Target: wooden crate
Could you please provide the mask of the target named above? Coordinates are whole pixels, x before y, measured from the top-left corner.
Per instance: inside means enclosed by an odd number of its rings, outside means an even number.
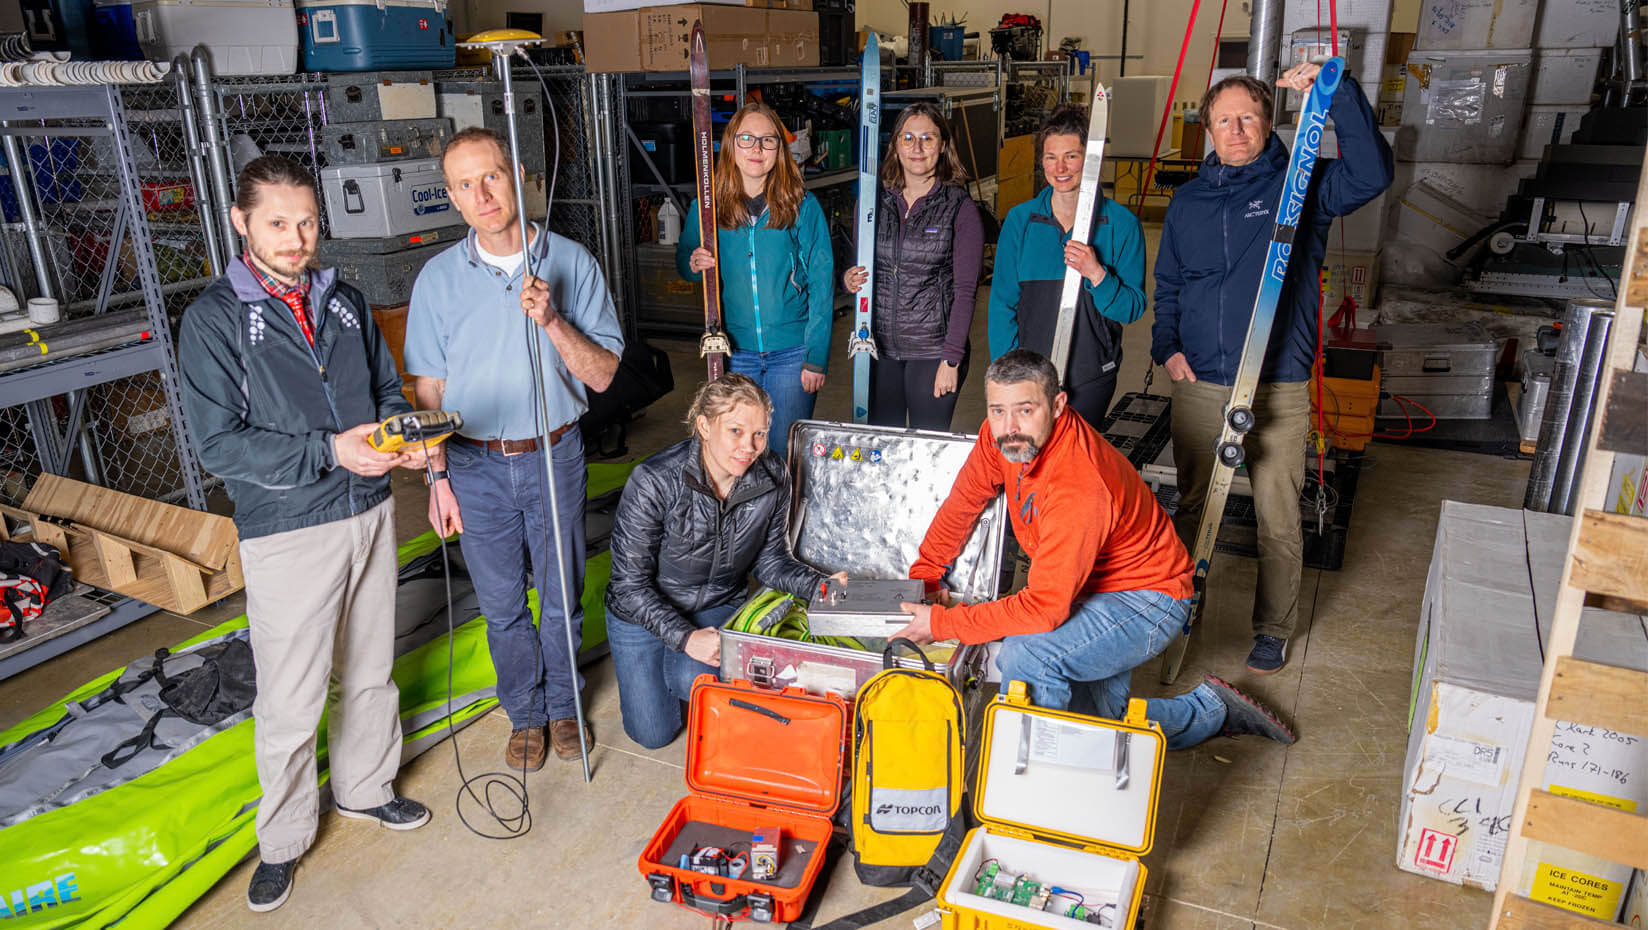
[[[31,539],[57,547],[79,580],[184,615],[244,588],[236,531],[230,518],[150,500],[51,474],[41,474],[20,508],[0,506],[0,514],[28,524]],[[4,521],[0,521],[0,539],[8,536]]]

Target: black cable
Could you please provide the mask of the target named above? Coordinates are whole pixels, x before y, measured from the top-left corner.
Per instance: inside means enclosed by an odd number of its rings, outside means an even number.
[[[454,801],[455,812],[466,828],[479,837],[497,840],[512,839],[526,834],[531,828],[531,815],[525,777],[526,773],[524,753],[519,778],[513,770],[506,772],[491,771],[470,777],[465,775],[460,751],[458,747],[453,705],[453,685],[455,657],[455,611],[451,587],[451,570],[446,538],[438,533],[443,565],[448,627],[447,709],[448,733],[460,782],[459,792]],[[472,824],[464,811],[462,803],[465,793],[490,816],[503,832],[499,833],[486,832]],[[421,425],[418,429],[426,457],[425,472],[430,482],[432,500],[435,506],[437,527],[444,529],[444,515],[434,488],[434,469],[428,458],[429,440],[422,435]],[[504,798],[496,796],[498,792],[515,799],[520,809],[518,816],[500,814],[496,803]],[[482,785],[482,792],[478,796],[474,787],[478,783]]]
[[[1587,275],[1585,282],[1587,288],[1592,294],[1600,299],[1617,299],[1618,292],[1616,283],[1596,258],[1589,242],[1589,222],[1584,210],[1583,201],[1576,201],[1582,220],[1582,233],[1583,251],[1590,263],[1608,283],[1613,295],[1607,296],[1598,293],[1591,285]]]

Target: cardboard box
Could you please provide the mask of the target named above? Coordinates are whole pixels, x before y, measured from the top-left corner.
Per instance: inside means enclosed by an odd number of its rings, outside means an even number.
[[[772,44],[768,35],[768,10],[694,3],[693,5],[650,7],[640,10],[640,47],[641,69],[647,71],[687,71],[690,63],[690,41],[694,21],[703,22],[708,59],[712,69],[727,69],[741,63],[750,68],[772,66]],[[816,18],[813,47],[816,56]]]
[[[634,11],[646,8],[673,6],[696,5],[701,3],[758,8],[776,7],[781,8],[796,8],[786,6],[785,0],[584,0],[583,7],[585,14],[625,11]]]
[[[1521,49],[1531,47],[1540,0],[1445,0],[1421,5],[1415,48],[1423,50],[1464,49]]]
[[[1547,639],[1571,526],[1570,517],[1444,501],[1419,624],[1396,865],[1409,872],[1492,891],[1497,884],[1542,667],[1541,642]],[[1648,740],[1558,721],[1541,788],[1634,811],[1648,807]],[[1618,912],[1631,869],[1537,842],[1515,890],[1535,899],[1612,920]],[[1638,616],[1586,608],[1574,654],[1581,658],[1637,669],[1648,669],[1648,639]]]
[[[1027,134],[1004,139],[1001,146],[997,170],[998,176],[1008,178],[1034,174],[1040,168],[1036,163],[1035,140],[1034,135]]]
[[[1034,178],[1030,174],[1012,178],[998,178],[995,211],[998,220],[1005,219],[1008,211],[1019,204],[1029,200],[1034,196]]]
[[[1605,500],[1605,508],[1623,514],[1648,515],[1648,456],[1616,453]],[[1648,350],[1639,348],[1634,368],[1635,372],[1648,372]]]
[[[770,64],[775,67],[817,67],[820,61],[819,52],[820,27],[817,13],[791,9],[775,9],[767,12],[767,29],[771,42]]]
[[[1325,280],[1324,313],[1330,317],[1348,295],[1355,300],[1359,308],[1366,310],[1373,307],[1377,292],[1379,269],[1379,254],[1377,250],[1367,251],[1338,249],[1336,236],[1330,243],[1323,261],[1321,273]]]
[[[640,15],[638,11],[586,13],[583,20],[585,63],[586,70],[591,73],[612,72],[637,72],[642,70],[640,35]]]

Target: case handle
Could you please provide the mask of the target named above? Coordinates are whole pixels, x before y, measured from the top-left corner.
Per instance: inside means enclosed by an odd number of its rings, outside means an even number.
[[[353,179],[348,179],[343,183],[344,203],[344,213],[349,214],[359,214],[365,212],[364,202],[358,182]]]
[[[725,900],[696,895],[691,886],[685,882],[678,882],[678,887],[683,905],[706,914],[722,916],[730,916],[738,914],[748,908],[748,895],[739,894]]]
[[[918,645],[908,639],[900,637],[891,638],[883,652],[883,669],[893,669],[896,664],[894,657],[895,650],[901,644],[917,655],[920,659],[926,671],[932,672],[936,670],[933,664],[925,655]]]

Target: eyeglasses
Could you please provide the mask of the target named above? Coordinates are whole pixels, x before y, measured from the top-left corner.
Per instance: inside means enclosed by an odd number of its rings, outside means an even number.
[[[781,138],[775,135],[756,136],[749,133],[737,133],[734,138],[738,148],[746,150],[755,148],[758,144],[763,151],[775,151],[780,147]]]
[[[901,147],[914,150],[929,149],[934,149],[940,144],[941,140],[938,136],[926,133],[918,135],[907,132],[900,135],[898,141]]]

